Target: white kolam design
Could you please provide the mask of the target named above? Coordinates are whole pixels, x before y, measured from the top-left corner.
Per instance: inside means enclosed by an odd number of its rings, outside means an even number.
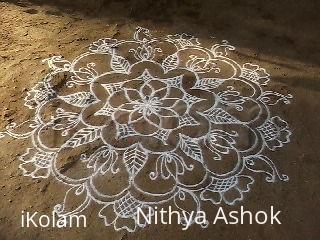
[[[192,211],[202,209],[203,202],[208,201],[215,205],[222,204],[232,205],[242,200],[255,182],[254,177],[258,174],[264,174],[266,182],[287,181],[288,177],[278,171],[273,161],[265,155],[270,151],[275,151],[290,141],[291,132],[286,121],[270,113],[270,108],[277,104],[290,104],[291,95],[267,90],[270,77],[264,68],[248,63],[241,65],[229,57],[234,48],[226,40],[209,48],[201,45],[197,38],[186,34],[169,35],[164,38],[153,38],[148,29],[137,27],[132,40],[101,39],[91,44],[89,50],[71,62],[58,55],[44,60],[52,71],[26,94],[25,106],[35,111],[33,118],[20,124],[12,124],[0,135],[21,139],[30,139],[32,144],[20,158],[20,167],[24,175],[34,178],[47,178],[51,176],[69,187],[62,202],[53,208],[59,216],[78,214],[94,202],[102,206],[98,216],[103,219],[106,226],[112,225],[117,230],[125,229],[131,233],[143,225],[137,225],[137,208],[156,207],[168,202],[179,210]]]

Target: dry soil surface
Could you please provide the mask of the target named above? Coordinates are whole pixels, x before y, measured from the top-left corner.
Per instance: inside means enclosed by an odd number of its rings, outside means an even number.
[[[85,51],[90,43],[102,37],[112,37],[120,39],[130,39],[137,25],[147,27],[156,37],[183,31],[197,36],[204,42],[210,42],[211,36],[221,39],[226,39],[238,48],[235,53],[240,61],[256,63],[265,68],[272,76],[273,85],[277,91],[284,93],[290,92],[294,97],[292,104],[281,106],[272,110],[288,121],[293,132],[292,142],[275,153],[270,153],[280,170],[290,176],[290,181],[286,183],[272,184],[266,183],[263,178],[258,178],[252,191],[243,204],[250,210],[264,209],[272,205],[283,212],[282,225],[241,225],[235,226],[221,225],[211,226],[205,230],[195,226],[186,231],[182,231],[176,226],[154,225],[131,234],[124,232],[115,232],[112,227],[105,227],[102,220],[97,217],[98,208],[90,208],[86,213],[89,226],[85,229],[60,229],[20,228],[21,210],[50,212],[55,204],[62,201],[65,191],[64,187],[53,179],[35,180],[22,176],[18,159],[28,145],[29,141],[19,141],[9,138],[2,139],[0,143],[0,239],[37,239],[41,240],[54,239],[145,239],[149,240],[164,239],[270,239],[311,240],[320,238],[319,195],[320,184],[319,173],[320,114],[319,45],[320,4],[316,1],[178,1],[76,1],[72,4],[62,0],[55,3],[7,1],[0,1],[0,73],[1,129],[13,121],[18,122],[28,119],[33,113],[23,106],[25,94],[49,71],[40,61],[54,55],[61,55],[71,60]]]

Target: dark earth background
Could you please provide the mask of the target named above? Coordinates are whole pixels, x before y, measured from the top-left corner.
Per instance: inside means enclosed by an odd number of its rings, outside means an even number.
[[[130,234],[123,232],[115,232],[112,227],[105,227],[102,220],[97,217],[98,208],[91,207],[85,212],[89,226],[85,229],[60,229],[20,228],[21,210],[36,211],[49,214],[55,204],[61,202],[66,189],[53,179],[35,180],[23,176],[18,168],[18,156],[22,154],[29,143],[6,138],[0,141],[0,240],[37,239],[91,239],[125,240],[130,239],[152,240],[163,239],[221,239],[274,240],[278,239],[297,240],[320,240],[320,180],[319,176],[320,166],[320,78],[320,40],[320,1],[309,1],[274,0],[268,1],[247,0],[241,1],[205,0],[201,1],[189,0],[121,0],[117,1],[97,0],[59,0],[54,1],[0,1],[0,120],[0,130],[13,121],[22,122],[33,114],[23,107],[23,99],[28,91],[48,72],[47,66],[41,64],[41,60],[54,55],[62,55],[67,59],[71,60],[85,51],[90,43],[102,37],[112,37],[120,39],[129,39],[137,26],[147,27],[156,36],[185,32],[199,37],[201,41],[210,41],[211,35],[221,40],[226,39],[237,48],[236,53],[242,63],[249,62],[258,64],[271,74],[275,90],[284,93],[289,92],[295,96],[291,105],[281,105],[271,110],[288,121],[293,132],[292,142],[275,153],[269,152],[268,156],[274,160],[280,171],[290,176],[290,181],[286,183],[280,182],[273,184],[266,183],[263,177],[257,177],[255,184],[243,203],[247,209],[254,211],[269,209],[271,204],[281,211],[282,225],[216,225],[204,230],[196,226],[191,227],[188,231],[182,231],[176,226],[154,225]],[[239,209],[240,205],[233,207],[225,207],[225,210]]]

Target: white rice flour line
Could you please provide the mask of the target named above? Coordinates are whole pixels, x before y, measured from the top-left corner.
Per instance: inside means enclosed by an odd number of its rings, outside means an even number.
[[[157,206],[169,201],[182,211],[201,210],[202,202],[209,201],[215,205],[224,203],[230,205],[242,200],[253,184],[256,173],[265,174],[267,182],[288,181],[288,176],[279,173],[273,161],[265,155],[267,149],[275,151],[290,141],[291,132],[286,121],[277,116],[272,116],[269,106],[281,103],[289,104],[292,96],[264,89],[271,78],[266,70],[248,62],[241,65],[229,58],[229,52],[235,48],[226,41],[214,44],[210,49],[201,45],[197,38],[186,34],[169,35],[160,39],[152,37],[149,30],[138,27],[132,40],[101,39],[91,44],[89,50],[71,62],[58,56],[43,60],[49,65],[51,72],[30,91],[25,99],[25,106],[36,111],[33,118],[18,125],[12,124],[0,135],[21,139],[32,139],[32,146],[20,157],[23,174],[33,178],[46,178],[52,176],[70,187],[63,202],[55,206],[54,211],[61,216],[78,214],[94,201],[102,205],[99,215],[107,226],[113,225],[116,230],[124,229],[133,233],[137,228],[137,209]],[[61,166],[61,160],[74,151],[82,152],[75,161],[80,174],[71,174]],[[194,201],[195,209],[186,209],[185,201]],[[163,183],[163,189],[152,189],[150,185]],[[78,201],[78,206],[69,206],[74,198]],[[192,178],[194,172],[198,172],[197,179]],[[120,183],[107,181],[112,178]],[[58,106],[53,113],[53,106]]]

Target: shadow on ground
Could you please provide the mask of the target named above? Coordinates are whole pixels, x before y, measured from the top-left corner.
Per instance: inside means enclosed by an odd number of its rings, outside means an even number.
[[[63,0],[37,0],[25,1],[9,0],[7,1],[26,8],[26,12],[34,15],[37,11],[31,6],[40,5],[53,5],[57,10],[47,11],[47,14],[57,15],[68,14],[72,14],[76,10],[81,12],[87,18],[106,17],[117,22],[124,19],[129,20],[146,20],[153,21],[155,24],[168,25],[176,32],[189,32],[191,27],[196,30],[198,36],[202,34],[206,37],[211,33],[216,37],[230,40],[231,43],[236,43],[238,47],[255,49],[260,53],[288,59],[294,59],[306,63],[318,65],[319,61],[318,55],[320,48],[317,42],[319,35],[318,27],[320,23],[320,18],[318,14],[320,7],[320,2],[316,1],[310,1],[307,3],[303,1],[292,0],[276,1],[278,0],[264,1],[246,0],[241,2],[234,0],[229,1],[219,0],[208,1],[184,0],[122,0],[118,1],[112,0],[77,0],[73,1]],[[176,29],[178,23],[183,23],[184,27],[179,24],[179,29]]]
[[[290,181],[283,185],[267,185],[262,177],[245,202],[248,208],[254,210],[272,204],[283,210],[283,225],[232,226],[216,225],[208,232],[196,227],[189,232],[177,231],[175,226],[159,226],[130,235],[114,232],[112,228],[106,228],[97,216],[98,208],[88,214],[92,223],[86,231],[75,229],[43,231],[39,229],[22,230],[19,224],[21,209],[50,211],[56,202],[62,200],[64,192],[57,183],[52,183],[47,191],[48,182],[36,182],[24,177],[18,167],[18,153],[23,152],[20,143],[9,140],[3,144],[0,153],[2,164],[0,179],[1,184],[0,239],[36,239],[106,239],[157,239],[198,239],[204,236],[213,239],[258,239],[319,239],[318,214],[314,214],[318,208],[319,190],[319,128],[320,116],[318,112],[320,107],[319,54],[319,32],[320,18],[318,14],[320,7],[320,1],[305,2],[290,0],[273,0],[267,1],[245,0],[241,1],[211,0],[198,1],[194,0],[107,0],[47,0],[13,1],[7,0],[0,11],[0,59],[1,101],[3,109],[0,125],[11,123],[15,119],[20,120],[30,118],[30,113],[23,109],[22,104],[27,90],[32,88],[47,69],[39,63],[41,59],[47,58],[53,55],[63,55],[67,60],[79,55],[93,41],[101,37],[127,38],[138,24],[150,29],[153,34],[166,35],[161,29],[172,33],[187,32],[210,42],[210,35],[220,39],[226,39],[238,49],[235,57],[241,58],[239,62],[254,62],[266,69],[272,76],[271,88],[283,93],[287,92],[294,96],[293,104],[276,108],[271,111],[287,120],[293,132],[292,141],[284,150],[270,153],[270,157],[276,160],[280,169],[290,176]],[[121,36],[115,36],[119,31]]]

